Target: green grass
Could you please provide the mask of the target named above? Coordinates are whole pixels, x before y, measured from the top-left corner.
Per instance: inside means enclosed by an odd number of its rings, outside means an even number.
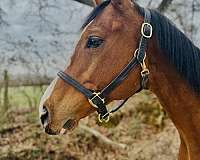
[[[24,113],[24,117],[28,123],[33,123],[38,121],[38,109],[37,109],[39,105],[40,99],[42,95],[46,88],[46,86],[38,87],[32,86],[28,86],[30,87],[10,87],[8,90],[8,105],[9,103],[8,109],[5,108],[4,103],[4,91],[2,88],[0,91],[0,128],[4,127],[8,122],[8,124],[11,123],[12,124],[15,120],[15,116],[13,116],[14,112],[21,111],[25,112]]]
[[[46,88],[46,86],[40,87],[35,87],[29,86],[31,87],[13,87],[9,88],[8,92],[9,106],[12,107],[29,107],[33,108],[38,106],[40,99],[43,93]],[[3,90],[2,88],[0,95],[1,103],[1,107],[3,104]]]

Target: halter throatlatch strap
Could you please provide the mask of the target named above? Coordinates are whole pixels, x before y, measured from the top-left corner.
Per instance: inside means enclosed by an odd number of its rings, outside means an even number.
[[[102,122],[108,122],[110,114],[115,112],[120,109],[123,105],[128,99],[128,98],[115,108],[108,112],[106,105],[105,97],[111,92],[119,85],[120,85],[123,80],[127,78],[130,71],[138,65],[141,65],[142,70],[141,71],[141,86],[139,90],[137,92],[141,91],[142,89],[146,89],[147,83],[148,81],[149,71],[145,63],[146,55],[146,51],[148,39],[150,39],[151,38],[153,33],[153,29],[150,23],[151,21],[151,14],[149,10],[145,8],[145,14],[144,21],[141,28],[141,37],[138,49],[135,52],[133,57],[124,69],[104,88],[101,91],[97,92],[86,88],[67,74],[62,71],[58,72],[58,76],[64,81],[72,86],[77,90],[86,96],[89,102],[97,111],[99,115],[99,121]]]

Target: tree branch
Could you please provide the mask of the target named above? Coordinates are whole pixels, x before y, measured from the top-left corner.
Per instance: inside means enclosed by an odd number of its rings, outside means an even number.
[[[94,5],[93,0],[73,0],[83,4],[93,7],[94,7]]]
[[[93,129],[88,127],[88,126],[81,124],[80,123],[79,127],[84,130],[95,136],[95,137],[99,139],[103,142],[108,145],[122,149],[126,149],[127,147],[127,145],[125,144],[120,143],[116,142],[115,142],[111,140],[105,136],[103,135],[99,132]]]
[[[174,0],[162,0],[162,2],[160,4],[157,9],[161,12],[165,12],[168,8],[172,2]]]
[[[8,26],[10,25],[4,20],[3,15],[5,15],[6,14],[4,10],[1,8],[0,9],[0,27],[1,25]]]

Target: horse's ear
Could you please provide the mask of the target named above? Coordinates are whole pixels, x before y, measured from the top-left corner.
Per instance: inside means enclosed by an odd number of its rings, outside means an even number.
[[[121,10],[124,9],[122,10],[129,8],[131,3],[132,5],[134,0],[111,0],[111,2],[113,5],[114,6],[119,9]]]
[[[93,0],[94,6],[96,6],[100,4],[101,4],[102,0]]]

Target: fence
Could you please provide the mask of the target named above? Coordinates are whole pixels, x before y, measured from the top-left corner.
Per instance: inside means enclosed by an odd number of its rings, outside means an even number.
[[[19,99],[20,95],[22,100],[22,96],[24,101],[26,101],[28,106],[30,107],[34,107],[38,105],[38,101],[40,96],[44,89],[43,85],[44,86],[47,86],[51,81],[52,79],[47,77],[33,76],[25,76],[14,79],[11,79],[11,78],[8,71],[6,69],[3,73],[2,79],[0,82],[0,96],[0,112],[2,113],[6,113],[12,105],[18,105],[14,103],[18,103],[15,101],[20,101]],[[10,100],[14,101],[12,104],[10,101]],[[31,90],[30,88],[31,86]]]

